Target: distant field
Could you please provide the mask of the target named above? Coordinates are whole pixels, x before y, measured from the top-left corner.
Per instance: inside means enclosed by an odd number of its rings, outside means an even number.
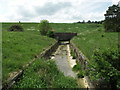
[[[2,55],[3,53],[2,59],[3,77],[3,81],[8,78],[10,72],[13,72],[17,70],[22,68],[22,66],[26,64],[36,56],[34,55],[37,55],[41,53],[45,49],[49,46],[53,44],[55,40],[52,39],[45,36],[41,36],[39,31],[38,30],[38,24],[30,24],[32,23],[26,24],[22,24],[24,29],[24,32],[8,32],[7,30],[11,24],[12,23],[3,23],[2,26]],[[14,24],[13,22],[12,24]]]
[[[114,49],[118,48],[117,43],[118,45],[118,33],[114,32],[104,32],[104,28],[102,24],[80,24],[78,23],[74,24],[76,23],[72,24],[65,24],[61,23],[63,24],[51,24],[55,31],[58,32],[75,32],[79,34],[74,38],[73,38],[72,42],[74,42],[79,49],[85,54],[85,57],[86,55],[88,59],[92,59],[91,58],[93,54],[93,52],[95,49],[99,49],[103,50],[109,48],[116,48]]]

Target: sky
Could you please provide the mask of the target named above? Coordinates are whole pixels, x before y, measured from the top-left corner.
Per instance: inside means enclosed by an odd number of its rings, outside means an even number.
[[[48,22],[59,23],[69,23],[81,21],[85,20],[86,21],[90,20],[95,21],[104,20],[104,15],[109,6],[113,5],[114,4],[118,4],[119,0],[0,0],[0,22],[19,22],[17,21],[26,22],[40,22],[40,20],[46,19],[50,21]]]

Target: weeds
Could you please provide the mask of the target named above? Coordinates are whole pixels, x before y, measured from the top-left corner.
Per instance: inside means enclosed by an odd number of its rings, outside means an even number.
[[[77,86],[76,80],[72,79],[74,78],[69,77],[65,77],[57,68],[54,62],[55,61],[49,60],[39,59],[33,63],[26,71],[25,69],[25,72],[22,78],[13,88],[76,88]]]

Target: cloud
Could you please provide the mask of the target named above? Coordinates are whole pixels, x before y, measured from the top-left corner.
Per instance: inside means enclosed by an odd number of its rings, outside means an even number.
[[[120,0],[112,0],[112,4],[118,4],[119,1],[120,3]]]
[[[53,15],[63,9],[68,8],[66,7],[71,7],[72,6],[70,2],[60,2],[58,3],[49,2],[45,3],[45,5],[41,7],[37,6],[36,8],[35,6],[35,9],[38,15]]]
[[[34,10],[24,6],[18,6],[16,10],[16,12],[17,14],[22,16],[23,17],[27,17],[32,18],[36,16],[36,15]]]
[[[51,22],[75,22],[85,20],[100,20],[104,19],[104,15],[109,6],[110,6],[117,1],[111,0],[91,0],[93,1],[87,0],[48,0],[50,1],[46,0],[1,0],[0,7],[0,21],[27,21],[38,22],[42,19],[47,19]]]
[[[64,10],[70,7],[72,7],[72,4],[69,2],[62,2],[56,3],[52,2],[48,2],[43,5],[41,6],[34,6],[29,8],[28,6],[24,6],[18,5],[15,12],[18,14],[16,16],[14,13],[14,17],[13,20],[17,20],[17,16],[19,19],[20,20],[31,20],[33,18],[40,18],[37,20],[43,19],[47,19],[52,16],[53,18],[56,13],[60,13],[62,9],[63,10],[64,8]]]
[[[76,15],[77,16],[72,16],[71,19],[76,20],[82,20],[84,18],[82,16],[78,16]]]

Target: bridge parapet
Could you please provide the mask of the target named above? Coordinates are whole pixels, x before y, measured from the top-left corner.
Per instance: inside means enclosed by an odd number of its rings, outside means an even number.
[[[75,36],[77,36],[77,33],[55,33],[54,35],[55,39],[57,39],[59,41],[69,41]]]

